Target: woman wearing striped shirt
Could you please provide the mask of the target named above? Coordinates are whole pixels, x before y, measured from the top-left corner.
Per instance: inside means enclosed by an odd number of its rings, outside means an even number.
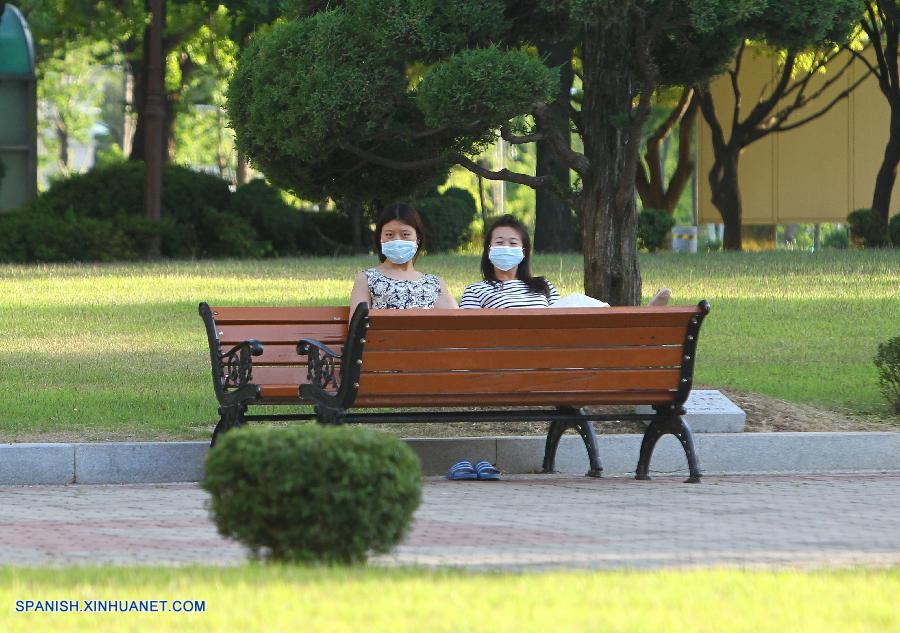
[[[496,220],[485,234],[484,248],[481,263],[483,280],[465,287],[459,308],[504,308],[549,307],[555,304],[560,298],[556,288],[543,277],[533,277],[530,272],[530,259],[531,249],[530,240],[525,226],[511,215],[507,214]],[[666,288],[660,288],[647,306],[664,306],[668,304],[671,292]]]
[[[555,287],[543,277],[533,277],[530,272],[530,262],[531,246],[527,231],[523,224],[511,215],[504,215],[496,221],[485,234],[484,249],[481,262],[483,281],[466,286],[459,308],[498,308],[549,307],[560,298]]]

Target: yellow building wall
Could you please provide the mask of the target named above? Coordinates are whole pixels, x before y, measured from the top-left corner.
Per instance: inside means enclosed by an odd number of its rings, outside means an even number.
[[[744,224],[769,224],[843,222],[850,211],[871,206],[875,180],[888,137],[889,109],[874,77],[869,75],[854,91],[823,116],[793,130],[771,134],[745,148],[738,162]],[[745,118],[767,86],[771,87],[779,72],[776,59],[748,49],[744,55],[739,80],[742,104],[740,120]],[[698,214],[700,223],[721,223],[721,217],[712,203],[708,175],[714,161],[710,128],[700,115],[697,164],[698,192]],[[812,115],[865,73],[865,65],[855,61],[849,70],[818,98],[792,116],[788,124]],[[725,74],[715,80],[711,87],[717,111],[727,139],[730,134],[734,98],[730,76]],[[814,95],[845,62],[840,58],[829,74],[821,74],[812,81],[806,92]],[[894,203],[900,198],[900,193],[895,193]]]

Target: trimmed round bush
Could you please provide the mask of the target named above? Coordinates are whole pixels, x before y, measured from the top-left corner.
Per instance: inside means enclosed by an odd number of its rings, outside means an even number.
[[[889,222],[888,229],[890,240],[892,244],[895,248],[900,248],[900,212],[891,218]]]
[[[652,253],[665,248],[669,232],[676,223],[673,215],[663,210],[647,208],[638,213],[638,246]]]
[[[878,214],[871,209],[858,209],[848,214],[847,219],[852,237],[866,247],[881,247],[887,244],[889,239],[887,229],[882,222]]]
[[[240,541],[258,557],[289,562],[357,563],[365,561],[369,553],[385,553],[398,544],[407,531],[421,499],[421,468],[417,457],[405,443],[393,436],[357,427],[308,425],[285,427],[243,427],[224,434],[208,454],[202,487],[211,494],[211,510],[220,535]]]
[[[896,336],[883,343],[879,344],[874,362],[879,372],[879,379],[881,390],[885,397],[892,405],[895,413],[900,414],[900,336]]]
[[[464,189],[452,187],[440,195],[435,192],[431,195],[417,200],[414,205],[419,212],[426,230],[427,237],[426,250],[431,253],[455,251],[471,240],[471,225],[477,214],[477,207],[474,197]]]

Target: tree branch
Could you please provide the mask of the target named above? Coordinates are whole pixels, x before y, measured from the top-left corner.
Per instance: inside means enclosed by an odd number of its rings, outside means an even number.
[[[667,118],[655,131],[647,140],[648,144],[652,142],[660,142],[670,133],[673,128],[681,119],[693,100],[694,90],[690,87],[684,87],[678,102]]]
[[[525,144],[539,141],[545,139],[545,134],[540,132],[526,135],[515,135],[505,126],[500,126],[500,136],[506,141],[511,144]]]
[[[737,52],[736,56],[734,69],[729,71],[730,78],[734,100],[734,108],[732,114],[732,123],[731,128],[733,137],[734,131],[738,126],[741,103],[741,91],[739,87],[737,78],[739,74],[742,65],[743,57],[746,47],[746,40],[742,40],[741,44]]]
[[[569,142],[564,138],[550,121],[549,107],[542,103],[537,103],[532,108],[534,116],[543,130],[543,137],[548,143],[550,148],[565,165],[583,177],[588,173],[591,167],[591,163],[585,155],[571,149]]]
[[[570,102],[569,107],[569,116],[573,123],[575,127],[576,131],[579,135],[583,136],[583,123],[581,111],[574,108]]]
[[[462,155],[458,155],[453,160],[473,173],[485,179],[511,182],[528,186],[534,189],[549,189],[572,207],[577,206],[577,196],[573,194],[571,190],[563,186],[550,176],[533,176],[511,171],[505,168],[499,171],[491,171]]]
[[[790,81],[794,65],[796,61],[796,53],[793,51],[789,51],[783,68],[781,77],[778,83],[773,90],[769,98],[762,101],[757,104],[746,118],[739,126],[743,132],[756,128],[768,115],[774,108],[782,97]]]
[[[342,147],[357,156],[378,165],[401,171],[412,171],[431,168],[449,164],[456,162],[454,155],[446,156],[440,156],[432,158],[413,161],[399,161],[387,158],[356,146],[347,144]]]
[[[787,120],[787,116],[795,110],[793,110],[785,116],[782,122],[770,128],[759,130],[763,133],[755,137],[754,140],[772,132],[782,132],[794,129],[821,117],[833,108],[838,103],[845,98],[863,81],[869,77],[872,71],[867,72],[836,96],[824,107],[817,112],[789,125],[784,125],[783,122]]]

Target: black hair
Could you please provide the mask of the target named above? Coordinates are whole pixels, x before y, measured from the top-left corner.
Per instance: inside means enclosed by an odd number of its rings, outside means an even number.
[[[524,258],[518,265],[516,272],[516,278],[524,282],[531,291],[549,298],[550,290],[547,280],[543,277],[535,277],[530,274],[531,243],[526,227],[520,221],[510,214],[505,214],[492,223],[489,229],[485,231],[483,251],[481,262],[481,270],[484,279],[493,284],[500,283],[496,276],[494,266],[488,257],[491,244],[493,231],[499,227],[510,227],[515,229],[519,234],[523,250]]]
[[[386,206],[381,212],[378,218],[375,229],[375,244],[376,252],[381,262],[385,262],[386,258],[382,252],[381,247],[381,232],[385,224],[391,221],[396,220],[414,228],[417,235],[418,249],[412,261],[415,262],[425,246],[425,231],[423,222],[419,214],[416,209],[409,205],[404,203],[393,203]]]

